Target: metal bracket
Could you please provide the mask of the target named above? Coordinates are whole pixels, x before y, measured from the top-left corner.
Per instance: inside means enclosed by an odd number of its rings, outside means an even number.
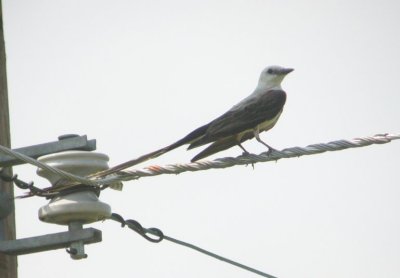
[[[0,241],[0,252],[9,255],[21,255],[51,250],[62,248],[66,248],[72,259],[82,259],[87,257],[84,251],[84,245],[102,241],[102,231],[92,228],[83,229],[82,222],[74,222],[69,223],[67,232],[56,233],[14,240]],[[96,150],[96,140],[88,140],[86,135],[82,136],[72,134],[68,135],[63,135],[58,137],[59,141],[52,142],[16,149],[13,150],[35,159],[41,156],[71,150],[78,150],[91,151]],[[11,156],[0,154],[0,167],[8,167],[25,163]],[[2,213],[6,214],[8,207],[4,208],[8,196],[4,195],[0,195],[0,199],[1,203],[0,208]]]
[[[82,222],[75,222],[69,223],[67,232],[56,233],[39,236],[13,240],[0,241],[0,252],[9,255],[21,255],[51,250],[62,248],[66,248],[72,259],[82,259],[87,257],[84,251],[84,245],[102,241],[102,231],[92,228],[83,229]],[[58,137],[59,141],[52,142],[16,149],[13,150],[35,159],[41,156],[71,150],[78,150],[91,151],[96,150],[96,140],[87,140],[87,135],[81,136],[73,134]],[[25,163],[11,156],[0,154],[0,168],[7,167]],[[0,195],[0,216],[5,217],[1,214],[8,215],[10,206],[6,206],[9,197],[5,195]]]
[[[69,251],[72,259],[80,259],[88,257],[84,252],[84,244],[88,244],[100,242],[102,241],[102,231],[92,228],[83,229],[79,225],[76,227],[70,227],[69,231],[21,239],[4,241],[0,241],[0,252],[9,255],[21,255],[63,248],[70,248]]]
[[[91,151],[96,150],[96,139],[88,140],[86,135],[81,136],[73,134],[69,135],[63,135],[58,137],[59,141],[57,141],[35,145],[27,147],[19,148],[13,150],[15,151],[36,159],[41,156],[54,153],[70,150],[80,150]],[[17,165],[25,163],[10,156],[1,154],[0,157],[0,167],[7,167]]]

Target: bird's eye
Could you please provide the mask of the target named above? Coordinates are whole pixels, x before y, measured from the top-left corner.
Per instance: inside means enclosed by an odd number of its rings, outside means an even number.
[[[271,68],[267,70],[268,75],[269,74],[273,74],[273,69]]]

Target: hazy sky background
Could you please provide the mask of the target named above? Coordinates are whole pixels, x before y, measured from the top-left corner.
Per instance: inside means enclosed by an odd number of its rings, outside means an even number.
[[[90,139],[97,139],[98,152],[109,154],[111,166],[173,142],[199,126],[215,118],[252,92],[262,69],[267,65],[276,64],[296,68],[282,83],[289,98],[276,128],[260,136],[276,149],[384,133],[400,132],[400,89],[398,84],[400,69],[400,1],[273,1],[261,0],[231,1],[95,1],[3,0],[3,5],[13,148],[56,140],[57,136],[68,133],[87,134]],[[113,211],[137,220],[147,227],[158,227],[167,235],[184,240],[279,277],[292,278],[400,277],[400,168],[400,141],[388,144],[260,164],[250,167],[238,166],[227,169],[151,177],[125,183],[123,192],[106,190],[100,198],[112,206]],[[103,242],[87,246],[88,260],[72,261],[64,249],[19,257],[19,277],[163,277],[258,277],[253,274],[169,242],[153,244],[112,221],[87,225],[103,230]],[[39,222],[37,210],[48,202],[43,198],[16,200],[17,237],[26,237],[67,230],[67,228]],[[180,148],[148,164],[184,163],[200,151]],[[24,180],[33,180],[37,186],[48,186],[48,182],[38,177],[32,166],[17,166],[14,170]],[[249,142],[244,145],[254,154],[266,151],[260,143]],[[233,148],[212,158],[241,155],[240,148]]]

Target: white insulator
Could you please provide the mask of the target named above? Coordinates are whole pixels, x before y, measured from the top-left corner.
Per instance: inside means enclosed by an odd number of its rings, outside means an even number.
[[[100,201],[94,191],[84,190],[64,195],[58,196],[54,198],[46,205],[39,209],[39,217],[41,221],[63,225],[67,225],[72,222],[79,222],[84,224],[106,219],[111,216],[111,209],[109,205]],[[69,151],[60,153],[48,155],[39,158],[38,160],[51,166],[68,172],[83,177],[109,168],[108,163],[109,159],[107,155],[99,153],[80,151]],[[37,173],[51,182],[55,187],[63,178],[55,174],[42,169],[38,169]]]

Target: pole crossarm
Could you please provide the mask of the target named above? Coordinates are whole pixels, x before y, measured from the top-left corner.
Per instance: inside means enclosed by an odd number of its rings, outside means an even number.
[[[101,231],[93,228],[87,228],[74,231],[70,231],[51,234],[27,238],[5,241],[0,241],[0,252],[10,255],[22,255],[46,251],[69,247],[73,243],[81,241],[85,244],[97,243],[102,241],[102,235]]]
[[[86,135],[81,136],[75,135],[65,135],[60,137],[58,141],[40,144],[32,146],[15,149],[13,151],[20,153],[32,158],[37,158],[44,155],[71,150],[75,150],[92,151],[96,149],[96,140],[88,140]],[[0,156],[0,167],[5,167],[14,166],[26,162],[22,160],[10,155],[5,154]]]
[[[121,171],[103,178],[93,179],[77,176],[67,172],[49,166],[32,158],[23,155],[3,146],[0,146],[0,153],[5,153],[16,158],[45,170],[49,171],[71,181],[71,184],[63,185],[62,189],[74,188],[77,184],[83,184],[95,186],[112,184],[117,182],[133,180],[143,177],[155,176],[163,174],[178,174],[189,171],[199,171],[213,169],[219,169],[226,168],[238,165],[247,165],[262,162],[276,161],[280,159],[287,158],[298,157],[306,155],[312,155],[330,151],[338,151],[346,149],[363,147],[375,144],[384,144],[400,139],[400,134],[378,134],[373,136],[356,138],[349,140],[339,140],[323,143],[312,144],[305,147],[296,147],[286,148],[282,150],[276,150],[271,153],[264,152],[260,154],[247,154],[236,157],[230,157],[220,158],[210,161],[202,161],[184,164],[173,164],[162,166],[154,165],[139,169],[127,170]],[[43,189],[49,191],[61,189],[60,186],[55,188],[49,188]]]

